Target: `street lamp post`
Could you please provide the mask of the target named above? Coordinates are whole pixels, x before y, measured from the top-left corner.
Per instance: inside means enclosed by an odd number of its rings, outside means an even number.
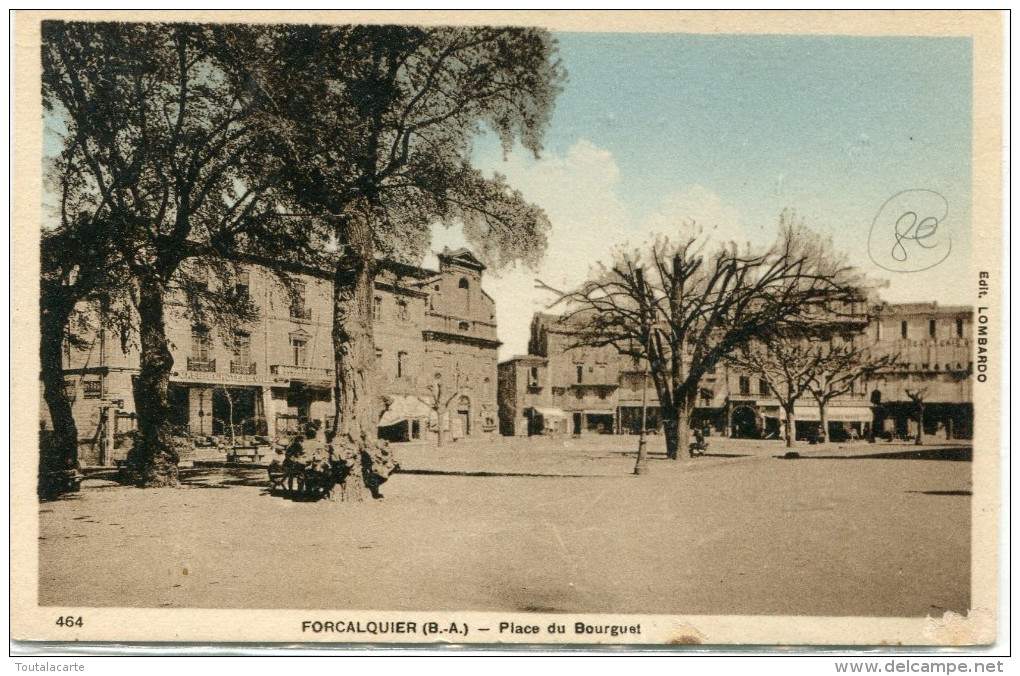
[[[647,399],[648,381],[650,373],[651,347],[654,331],[666,329],[660,322],[649,327],[645,356],[645,365],[642,384],[642,418],[637,457],[633,473],[639,475],[647,473],[647,454],[646,450],[647,440]]]
[[[648,379],[650,368],[648,359],[646,359],[645,367],[643,375],[642,388],[642,415],[637,458],[633,473],[637,476],[647,472],[647,458],[646,454],[647,434],[647,393]]]

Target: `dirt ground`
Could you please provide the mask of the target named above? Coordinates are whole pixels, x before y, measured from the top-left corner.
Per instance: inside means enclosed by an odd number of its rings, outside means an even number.
[[[261,468],[194,468],[181,489],[141,490],[94,478],[84,481],[82,492],[40,505],[40,601],[41,605],[224,608],[303,608],[614,613],[923,616],[968,609],[970,577],[970,448],[879,443],[799,447],[800,459],[781,459],[786,450],[780,443],[713,439],[709,455],[686,462],[664,460],[661,438],[653,438],[649,475],[632,476],[636,437],[592,437],[570,440],[508,440],[394,447],[402,468],[383,488],[385,499],[361,503],[295,502],[270,494]]]

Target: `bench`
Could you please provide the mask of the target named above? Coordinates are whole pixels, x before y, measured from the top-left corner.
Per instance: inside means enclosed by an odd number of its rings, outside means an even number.
[[[253,463],[255,463],[266,457],[265,451],[267,447],[245,446],[236,446],[227,449],[226,458],[228,462],[238,462],[242,457]]]

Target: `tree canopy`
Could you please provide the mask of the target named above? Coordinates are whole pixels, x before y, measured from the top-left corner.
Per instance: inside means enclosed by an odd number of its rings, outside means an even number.
[[[379,256],[417,264],[427,247],[432,223],[459,224],[480,257],[495,267],[513,261],[536,262],[544,252],[549,219],[498,175],[487,176],[471,165],[474,140],[489,130],[507,151],[516,143],[537,154],[564,74],[547,31],[526,28],[85,23],[47,21],[43,25],[43,102],[55,129],[61,130],[61,151],[47,172],[52,194],[59,194],[61,226],[105,242],[124,270],[123,281],[138,314],[141,367],[135,394],[139,434],[128,463],[143,485],[176,484],[176,452],[169,441],[167,388],[173,363],[165,328],[167,294],[182,292],[194,316],[228,307],[234,299],[214,291],[227,287],[239,259],[251,254],[334,266],[334,350],[337,366],[338,425],[355,426],[358,443],[371,444],[378,418],[372,410],[371,281]]]
[[[501,27],[327,26],[278,26],[261,38],[275,46],[252,70],[259,72],[259,86],[271,98],[270,117],[274,126],[285,134],[291,156],[288,186],[301,205],[321,216],[342,245],[350,244],[346,225],[354,219],[369,222],[374,254],[417,264],[429,243],[430,225],[461,223],[469,243],[486,263],[497,266],[517,259],[534,264],[543,253],[549,222],[542,211],[530,204],[499,175],[487,176],[471,165],[474,143],[487,131],[495,134],[507,151],[516,143],[537,154],[565,73],[555,57],[555,45],[546,30]]]

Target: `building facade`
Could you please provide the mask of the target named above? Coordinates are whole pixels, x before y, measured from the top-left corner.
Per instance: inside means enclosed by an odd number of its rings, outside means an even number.
[[[920,402],[924,405],[922,434],[939,438],[969,438],[973,436],[973,413],[972,394],[974,367],[972,348],[973,342],[973,309],[968,306],[939,306],[934,303],[909,303],[905,304],[884,304],[874,308],[868,331],[868,338],[877,354],[898,354],[899,366],[886,372],[875,382],[869,396],[875,410],[876,434],[888,438],[916,437]],[[921,401],[912,400],[911,394]]]
[[[254,261],[237,274],[233,293],[246,294],[258,309],[257,320],[241,326],[211,326],[193,322],[180,301],[168,303],[167,332],[174,361],[169,392],[174,430],[215,448],[239,438],[269,437],[301,430],[309,423],[328,429],[333,423],[332,275],[315,269],[293,269],[286,280]],[[498,346],[494,302],[481,287],[485,267],[466,249],[441,253],[438,271],[388,262],[380,263],[373,300],[380,436],[394,440],[425,439],[437,433],[439,424],[451,439],[495,434],[497,430],[496,378]],[[82,464],[109,464],[126,454],[136,419],[132,385],[138,373],[139,351],[107,330],[99,330],[82,349],[67,347],[65,355],[66,376],[80,442]],[[41,406],[44,429],[48,423],[46,405]]]
[[[973,310],[968,307],[943,307],[933,304],[883,304],[855,312],[831,327],[840,339],[862,344],[875,356],[897,355],[897,365],[831,401],[826,408],[831,439],[884,437],[901,438],[916,436],[919,407],[911,395],[920,393],[924,400],[923,433],[940,439],[969,438],[972,434],[973,407],[971,402]],[[656,392],[643,363],[618,354],[613,348],[574,348],[574,330],[556,315],[537,314],[532,321],[528,355],[516,356],[499,364],[500,433],[510,436],[542,434],[579,435],[595,433],[638,434],[643,426],[652,431],[661,431],[661,415]],[[722,436],[753,438],[778,438],[783,435],[784,411],[762,378],[725,362],[712,369],[703,377],[691,424]],[[814,437],[820,430],[821,413],[815,399],[807,393],[795,405],[796,435],[801,438]]]

